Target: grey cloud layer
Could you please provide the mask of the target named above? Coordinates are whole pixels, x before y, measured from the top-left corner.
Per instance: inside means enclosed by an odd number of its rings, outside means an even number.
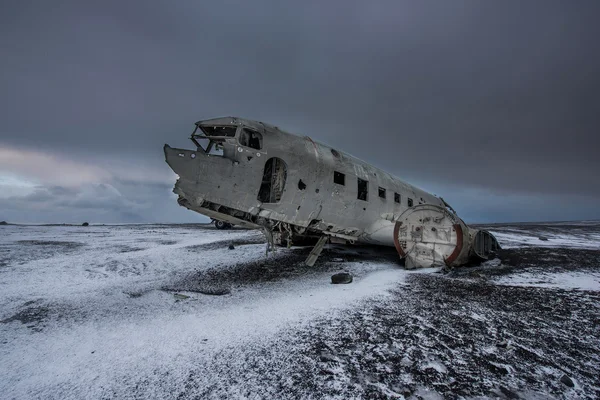
[[[164,142],[185,147],[194,120],[221,115],[238,115],[270,122],[292,132],[305,134],[358,156],[414,183],[459,192],[465,188],[482,190],[496,196],[545,196],[547,207],[559,207],[566,192],[577,198],[600,199],[600,188],[597,132],[600,125],[600,47],[600,26],[595,22],[600,8],[598,1],[492,2],[299,2],[294,4],[275,2],[108,2],[95,3],[19,2],[5,8],[0,17],[0,45],[3,55],[0,102],[0,143],[23,147],[31,146],[68,157],[97,159],[120,157],[153,170],[164,162],[159,151]],[[452,200],[452,193],[439,193]]]
[[[208,220],[194,213],[187,212],[176,204],[176,196],[170,192],[171,186],[155,184],[151,185],[132,182],[115,182],[115,185],[103,184],[86,184],[76,187],[50,186],[39,186],[31,193],[24,196],[0,198],[0,220],[22,223],[81,223],[85,221],[96,223],[116,223],[169,222],[204,222]]]

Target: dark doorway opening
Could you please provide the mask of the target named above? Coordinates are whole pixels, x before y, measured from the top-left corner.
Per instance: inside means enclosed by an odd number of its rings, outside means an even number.
[[[261,185],[258,196],[258,200],[264,203],[275,203],[279,202],[283,194],[284,189],[287,176],[287,167],[284,161],[276,157],[274,157],[267,160],[265,164]]]

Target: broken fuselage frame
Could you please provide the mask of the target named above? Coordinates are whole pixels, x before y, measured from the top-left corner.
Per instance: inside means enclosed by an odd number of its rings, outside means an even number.
[[[469,228],[442,199],[413,186],[359,159],[313,140],[307,136],[302,137],[288,133],[266,123],[233,117],[225,117],[196,122],[191,139],[196,146],[195,150],[172,148],[166,144],[164,150],[167,163],[179,177],[174,188],[179,204],[193,211],[240,226],[263,229],[269,241],[275,236],[288,242],[294,242],[307,237],[333,237],[355,242],[394,246],[408,268],[441,265],[455,266],[464,264],[473,258],[488,259],[498,248],[497,240],[488,232]]]

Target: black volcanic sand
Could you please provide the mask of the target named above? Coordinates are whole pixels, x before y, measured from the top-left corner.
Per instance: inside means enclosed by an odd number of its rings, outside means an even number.
[[[242,286],[265,282],[270,282],[329,272],[333,273],[342,270],[345,262],[361,262],[366,264],[380,261],[400,264],[395,249],[387,247],[371,246],[362,246],[350,247],[338,245],[332,245],[324,249],[316,264],[312,267],[305,266],[304,262],[311,251],[311,247],[295,247],[287,251],[276,250],[262,260],[251,262],[244,262],[231,265],[220,265],[216,268],[205,270],[198,270],[177,279],[164,290],[180,290],[195,291],[196,285],[212,284],[217,285]],[[230,243],[238,247],[250,244],[265,243],[264,236],[232,241],[220,241],[203,245],[189,246],[186,250],[200,253],[204,250],[214,250],[219,248],[226,252]]]
[[[268,348],[257,346],[247,348],[244,353],[224,351],[216,356],[214,361],[224,382],[198,385],[196,378],[201,370],[192,370],[178,398],[196,398],[231,395],[233,386],[240,396],[254,396],[253,388],[264,387],[266,397],[341,398],[462,398],[485,397],[513,399],[546,398],[600,398],[600,292],[551,288],[505,286],[496,284],[493,279],[518,272],[585,272],[600,270],[600,250],[526,247],[501,251],[496,261],[434,274],[409,274],[406,285],[399,287],[384,299],[366,301],[361,306],[312,322],[309,327],[283,333],[279,341]],[[269,262],[237,265],[226,271],[203,272],[189,281],[244,282],[288,278],[304,270],[300,264],[309,251],[301,249],[281,259],[274,257]],[[327,250],[315,268],[322,271],[338,271],[345,261],[357,261],[374,256],[378,251],[366,248],[351,257],[336,247]],[[555,231],[569,232],[570,226],[558,226]],[[389,260],[392,255],[382,250],[381,260]],[[573,229],[582,230],[577,224]]]
[[[215,355],[212,362],[189,366],[188,378],[172,396],[181,399],[242,397],[281,398],[409,398],[413,399],[470,398],[540,399],[545,398],[600,398],[600,292],[553,288],[508,286],[495,283],[497,279],[517,273],[583,273],[600,271],[600,250],[527,246],[522,248],[501,250],[497,259],[478,265],[437,273],[412,273],[386,297],[363,301],[357,305],[282,331],[276,340],[263,344],[249,344],[243,348],[226,348]],[[276,252],[264,260],[217,266],[213,269],[192,271],[184,276],[175,276],[170,284],[156,289],[227,295],[229,289],[270,282],[341,271],[347,262],[361,262],[366,272],[372,262],[397,263],[394,248],[329,246],[312,269],[302,265],[311,249],[299,248]],[[597,241],[600,224],[495,225],[486,227],[497,232],[520,232],[534,236],[571,234]],[[0,249],[0,265],[17,256],[25,260],[44,256],[50,252],[69,253],[83,244],[75,242],[26,241]],[[36,335],[48,320],[70,318],[75,314],[32,301],[25,304],[26,308],[0,323],[19,321],[31,327]],[[188,247],[184,251],[197,252],[200,256],[214,250],[227,252],[230,244],[240,247],[265,243],[259,234],[246,238]],[[118,248],[117,251],[135,251],[135,248]],[[140,293],[129,293],[129,297],[144,296]]]
[[[313,366],[321,369],[321,374],[312,384],[330,395],[350,396],[357,394],[371,398],[386,398],[386,389],[406,396],[416,392],[421,386],[433,389],[447,398],[480,395],[531,398],[533,391],[568,397],[579,395],[592,398],[600,398],[600,295],[596,292],[570,291],[555,289],[500,286],[480,280],[469,281],[450,278],[449,276],[423,275],[410,275],[408,287],[394,292],[392,299],[383,303],[372,303],[363,309],[350,312],[342,319],[323,323],[310,333],[310,349],[315,361]],[[575,380],[581,388],[576,390],[569,388],[560,381],[563,374]]]

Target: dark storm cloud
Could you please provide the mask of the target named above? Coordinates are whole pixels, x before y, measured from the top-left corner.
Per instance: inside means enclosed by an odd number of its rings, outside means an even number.
[[[521,198],[546,208],[533,220],[562,207],[565,193],[581,199],[582,208],[600,199],[600,190],[597,131],[600,124],[600,50],[597,40],[600,28],[596,21],[600,6],[597,1],[409,2],[299,2],[294,5],[278,2],[100,2],[96,4],[24,1],[3,6],[0,24],[0,46],[3,58],[0,85],[1,144],[39,149],[83,162],[99,164],[110,157],[123,159],[152,171],[166,166],[160,153],[163,142],[185,147],[194,120],[221,115],[237,115],[270,122],[294,133],[305,134],[363,159],[459,203],[459,208],[470,209],[483,200],[494,204],[496,197],[507,200],[510,207],[495,215],[507,219],[522,213]],[[580,210],[582,215],[599,216],[592,207]],[[477,200],[460,194],[477,193]]]

